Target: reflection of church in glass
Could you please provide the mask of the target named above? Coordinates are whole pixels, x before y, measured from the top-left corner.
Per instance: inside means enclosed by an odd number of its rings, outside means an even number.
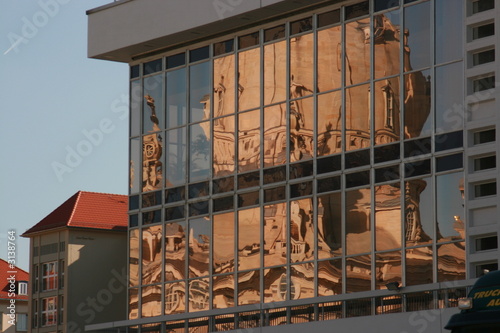
[[[241,307],[260,306],[305,304],[303,300],[325,297],[334,302],[343,295],[358,292],[378,292],[391,282],[412,286],[465,279],[464,186],[462,164],[442,170],[435,165],[440,153],[435,147],[433,120],[434,79],[428,66],[420,65],[421,50],[411,24],[402,25],[399,17],[405,10],[347,17],[348,9],[329,8],[292,22],[279,21],[274,28],[268,24],[257,33],[245,35],[192,50],[166,54],[160,73],[138,75],[137,81],[163,77],[144,86],[142,97],[142,155],[131,163],[131,175],[139,177],[134,167],[142,160],[142,184],[138,190],[131,176],[132,197],[141,198],[142,206],[130,211],[141,216],[141,222],[130,229],[129,319],[200,312],[215,310],[225,315]],[[329,315],[334,317],[349,307],[331,303]],[[192,61],[193,54],[202,54],[203,49],[206,54]],[[423,1],[412,8],[428,6]],[[457,153],[461,147],[450,145]]]

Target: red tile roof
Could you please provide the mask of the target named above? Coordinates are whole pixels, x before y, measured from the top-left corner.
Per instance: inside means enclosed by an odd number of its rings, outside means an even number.
[[[29,283],[29,274],[25,271],[21,269],[16,266],[11,266],[8,262],[3,259],[0,259],[0,299],[4,299],[11,300],[9,299],[23,300],[28,300],[28,296],[21,295],[17,295],[17,283],[20,281],[25,281]],[[15,295],[12,294],[10,283],[8,280],[13,274],[15,277],[15,289],[16,287]]]
[[[126,230],[128,223],[128,197],[124,195],[79,191],[74,195],[31,228],[26,231],[22,236],[27,237],[34,233],[40,232],[62,227],[71,227],[88,228],[108,230]]]

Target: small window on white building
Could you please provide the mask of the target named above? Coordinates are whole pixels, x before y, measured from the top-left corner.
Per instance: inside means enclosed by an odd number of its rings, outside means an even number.
[[[28,282],[26,281],[19,281],[18,284],[18,295],[28,295]]]

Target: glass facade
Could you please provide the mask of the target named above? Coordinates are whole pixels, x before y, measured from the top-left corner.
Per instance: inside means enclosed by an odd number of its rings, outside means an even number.
[[[464,100],[462,35],[451,32],[451,22],[462,22],[463,1],[455,0],[445,15],[434,14],[446,10],[449,0],[435,0],[396,5],[393,1],[362,2],[348,7],[326,7],[289,21],[276,21],[234,38],[220,39],[191,50],[178,50],[148,62],[131,67],[130,186],[130,206],[129,249],[129,319],[218,309],[279,302],[289,306],[296,300],[382,289],[391,281],[407,286],[465,279],[464,178],[462,156],[464,117],[458,105]],[[239,313],[239,327],[255,327],[255,320],[263,320],[269,325],[279,325],[282,312],[277,308],[266,314]],[[291,308],[283,310],[292,322],[302,322],[311,316],[310,308]],[[344,306],[348,316],[360,315],[372,301]],[[215,316],[214,327],[234,328],[235,320]],[[339,305],[334,302],[319,306],[333,317]],[[377,311],[390,312],[390,304],[399,300],[384,300]]]

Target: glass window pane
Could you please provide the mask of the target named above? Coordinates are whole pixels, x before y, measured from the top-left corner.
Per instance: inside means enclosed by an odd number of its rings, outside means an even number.
[[[260,110],[251,111],[239,114],[238,121],[238,162],[239,166],[238,169],[240,172],[254,170],[260,168],[260,134],[261,130],[260,123]]]
[[[155,133],[143,136],[142,140],[143,140],[142,183],[142,192],[157,190],[163,186],[163,164],[161,160],[163,152],[163,142],[162,133]]]
[[[210,290],[209,285],[209,278],[204,278],[202,279],[195,279],[189,281],[189,293],[188,297],[189,303],[189,312],[204,311],[209,309],[210,302],[209,301]]]
[[[432,203],[433,194],[431,178],[425,178],[421,179],[416,179],[405,182],[405,237],[407,246],[414,246],[431,242],[434,234],[434,220],[433,213],[434,209]]]
[[[211,155],[210,150],[211,146],[210,139],[210,122],[204,122],[190,126],[189,169],[189,177],[190,181],[196,181],[208,179],[210,171],[210,157]]]
[[[297,21],[291,22],[290,25],[290,34],[292,35],[307,31],[312,30],[312,18],[310,17]]]
[[[433,262],[432,257],[433,253],[431,245],[428,247],[422,247],[410,249],[406,249],[406,286],[410,286],[415,285],[433,283]]]
[[[393,249],[401,248],[401,232],[402,227],[401,218],[400,183],[394,183],[385,185],[375,186],[374,190],[375,194],[375,223],[376,251],[383,251]]]
[[[142,303],[141,310],[142,318],[152,317],[162,315],[162,305],[161,303],[162,289],[160,285],[153,285],[151,286],[143,286],[141,290],[142,290]]]
[[[138,288],[130,288],[128,291],[128,318],[129,320],[133,319],[137,319],[139,317],[138,310]]]
[[[310,260],[314,258],[314,248],[315,236],[313,220],[313,204],[312,199],[308,198],[306,199],[291,201],[290,206],[290,245],[291,249],[290,260],[292,263]]]
[[[264,46],[264,105],[266,105],[286,100],[286,41],[275,42]]]
[[[385,144],[400,141],[400,123],[401,119],[400,96],[400,82],[399,77],[392,78],[375,82],[374,87],[374,122],[375,136],[374,140],[376,145]]]
[[[404,126],[405,138],[414,138],[416,137],[430,135],[432,130],[431,105],[430,71],[426,70],[405,75],[404,87],[405,91],[404,116]]]
[[[234,254],[235,230],[234,212],[230,212],[222,214],[213,215],[213,233],[214,237],[213,248],[213,256],[212,261],[214,274],[220,274],[234,271],[235,258]]]
[[[323,259],[340,256],[342,252],[342,214],[341,193],[339,192],[318,197],[317,227],[318,255],[318,259]]]
[[[342,263],[341,259],[332,260],[320,261],[316,264],[318,265],[317,271],[318,281],[317,286],[318,284],[317,296],[324,296],[337,295],[342,293]]]
[[[345,193],[346,208],[345,206],[346,224],[346,246],[347,250],[346,254],[349,255],[370,252],[371,248],[371,227],[370,223],[371,207],[371,194],[369,188],[349,191]]]
[[[288,292],[287,271],[286,267],[282,266],[278,267],[264,269],[264,303],[269,303],[283,301],[288,299]]]
[[[464,193],[464,176],[462,172],[458,172],[439,176],[436,177],[436,197],[437,205],[436,209],[437,231],[438,242],[443,242],[458,239],[464,239],[465,237]]]
[[[215,59],[213,64],[214,68],[213,81],[214,91],[213,95],[214,103],[214,117],[218,117],[234,113],[235,107],[234,95],[235,83],[235,78],[234,80],[235,72],[234,55],[230,55]]]
[[[455,242],[437,246],[437,264],[438,282],[462,280],[466,278],[465,242]]]
[[[130,140],[130,156],[131,160],[130,161],[129,177],[130,185],[129,183],[130,189],[130,194],[136,194],[140,192],[141,188],[140,189],[141,177],[141,169],[140,165],[141,165],[140,157],[141,153],[140,144],[140,138],[134,138]]]
[[[374,34],[374,78],[380,78],[390,76],[397,74],[400,72],[400,33],[400,18],[399,11],[391,11],[383,14],[377,15],[374,16],[373,24]]]
[[[210,66],[210,62],[205,62],[190,67],[189,85],[190,85],[189,97],[190,101],[189,107],[190,113],[190,122],[195,122],[208,119],[210,115],[210,81],[211,75]]]
[[[187,116],[186,117],[187,109],[187,94],[186,69],[182,68],[177,70],[166,73],[166,86],[167,122],[167,128],[175,127],[186,124]]]
[[[166,135],[167,139],[166,152],[166,186],[169,187],[184,184],[186,180],[186,128],[185,127],[167,131]]]
[[[317,156],[324,156],[336,153],[341,152],[342,148],[342,119],[341,114],[342,98],[340,90],[335,92],[324,94],[318,96],[317,105]]]
[[[313,262],[312,262],[302,264],[294,265],[290,266],[290,298],[293,300],[298,299],[302,299],[314,297],[314,282],[315,268]]]
[[[401,284],[402,280],[402,270],[401,263],[402,255],[401,251],[395,251],[391,252],[387,252],[376,254],[376,277],[376,289],[386,289],[386,284],[392,282],[397,282]]]
[[[189,277],[200,277],[206,275],[208,275],[209,255],[211,232],[210,233],[211,223],[207,218],[197,218],[189,221]]]
[[[243,270],[259,268],[261,266],[260,259],[260,223],[261,219],[260,214],[260,207],[243,210],[238,211],[238,269]]]
[[[404,10],[404,19],[405,25],[403,41],[404,47],[404,57],[405,61],[404,66],[404,71],[409,71],[413,69],[419,69],[431,66],[430,65],[430,41],[432,40],[430,34],[431,20],[430,22],[431,15],[430,11],[431,7],[431,2],[424,2],[413,6],[405,7]]]
[[[260,106],[260,52],[260,48],[255,48],[250,50],[238,53],[238,111],[242,111],[254,108]]]
[[[314,89],[313,74],[314,70],[313,69],[314,58],[313,56],[314,46],[313,33],[290,38],[290,98],[293,99],[312,94]]]
[[[260,270],[251,271],[238,274],[238,305],[256,304],[260,302]]]
[[[161,277],[162,247],[162,225],[142,229],[142,234],[142,284],[149,284],[161,282]]]
[[[371,279],[372,275],[371,268],[371,255],[365,255],[361,256],[346,258],[346,263],[347,267],[346,272],[346,292],[349,293],[356,292],[367,291],[371,290]]]
[[[286,147],[287,143],[286,134],[286,104],[280,104],[267,107],[264,110],[264,167],[286,164],[287,159],[286,154]]]
[[[306,98],[304,99],[296,100],[290,103],[290,140],[290,162],[307,159],[311,159],[314,153],[313,137],[314,125],[314,106],[313,98]]]
[[[278,203],[270,205],[264,206],[264,266],[266,267],[278,265],[286,263],[286,258],[287,252],[286,248],[287,238],[287,216],[286,203]]]
[[[363,19],[351,22],[345,25],[345,85],[347,86],[368,81],[370,77],[370,19],[368,18]]]
[[[170,56],[169,56],[166,58],[167,68],[168,69],[180,66],[185,64],[186,60],[185,59],[185,52]]]
[[[443,66],[436,68],[436,81],[435,85],[436,89],[435,96],[436,124],[436,132],[445,132],[462,129],[465,115],[464,115],[463,98],[463,62],[457,62],[452,64]]]
[[[213,121],[213,169],[214,177],[219,177],[228,175],[234,173],[235,167],[235,121],[234,116],[227,116],[229,117],[218,118]]]
[[[175,223],[167,223],[165,229],[165,281],[183,280],[186,276],[185,272],[186,264],[186,228],[184,222],[179,222]]]
[[[337,26],[322,30],[317,32],[317,91],[322,92],[335,89],[340,87],[342,83],[341,69],[342,65],[342,41],[341,43],[342,35],[342,26]]]
[[[345,133],[346,137],[345,150],[352,150],[370,147],[370,88],[368,84],[366,84],[346,89],[345,120],[346,124]]]
[[[130,231],[129,246],[129,286],[137,286],[139,283],[139,229],[135,229]]]
[[[144,91],[143,106],[143,132],[144,134],[161,130],[164,126],[163,92],[163,75],[159,74],[144,79],[143,82]]]
[[[457,22],[463,22],[463,9],[464,1],[460,0],[435,0],[435,18],[436,20],[434,29],[436,33],[435,40],[435,53],[436,59],[435,63],[437,64],[462,58],[462,47],[463,43],[462,39],[463,33],[457,33]]]
[[[216,309],[232,307],[235,305],[234,294],[235,285],[234,274],[228,275],[222,275],[214,276],[212,281],[213,299],[213,308]],[[232,320],[233,328],[234,326],[234,317]]]
[[[142,89],[141,85],[140,80],[135,80],[130,83],[130,136],[132,137],[140,135],[141,121],[141,113],[142,93],[141,89]]]

